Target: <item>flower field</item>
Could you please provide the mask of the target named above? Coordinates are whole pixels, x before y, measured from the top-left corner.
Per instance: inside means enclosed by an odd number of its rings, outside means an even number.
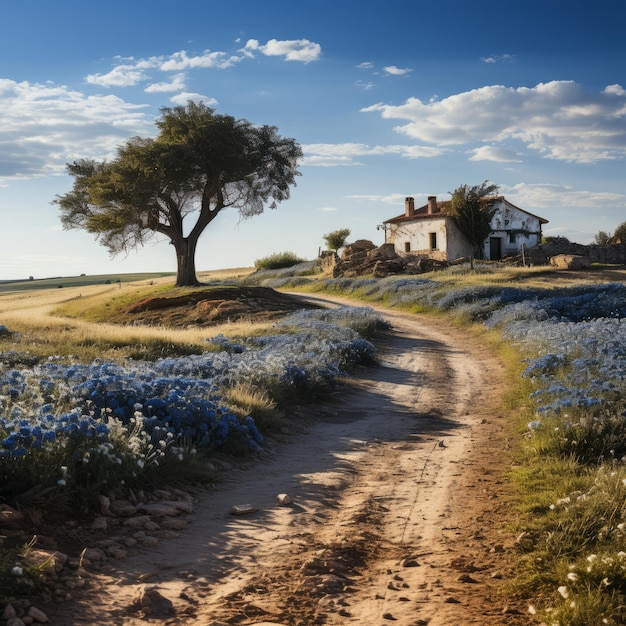
[[[277,279],[265,278],[263,285],[288,284],[304,289],[336,292],[409,309],[442,311],[466,321],[479,323],[500,333],[502,341],[515,346],[522,362],[520,388],[530,388],[519,416],[524,445],[513,479],[518,482],[523,501],[518,574],[514,591],[529,600],[529,613],[540,623],[555,626],[585,626],[626,623],[626,287],[623,283],[581,284],[569,287],[512,286],[511,282],[493,282],[494,266],[478,267],[475,272],[483,275],[483,284],[468,284],[462,278],[463,268],[451,268],[439,278],[403,277],[312,280],[304,276],[288,277],[286,271]]]
[[[622,283],[551,285],[504,274],[495,267],[477,264],[474,273],[458,266],[432,276],[334,279],[314,277],[311,264],[270,272],[258,272],[245,280],[271,287],[329,292],[416,311],[438,311],[497,333],[503,344],[515,347],[521,397],[511,411],[512,422],[518,424],[521,444],[511,478],[518,485],[520,513],[517,574],[511,592],[528,600],[530,618],[549,625],[587,626],[626,623],[626,335],[626,288]],[[228,391],[244,384],[262,390],[280,405],[293,400],[317,398],[333,387],[352,365],[375,358],[375,349],[368,339],[383,322],[369,308],[345,307],[336,310],[302,311],[275,324],[272,334],[247,337],[213,336],[203,354],[147,361],[81,363],[69,358],[51,357],[45,362],[7,348],[0,355],[0,494],[4,499],[51,495],[89,508],[98,492],[154,483],[180,472],[190,478],[200,459],[209,459],[213,452],[243,453],[263,446],[263,435],[250,415],[240,415],[227,400]],[[0,326],[0,348],[11,343],[12,329]]]
[[[51,493],[89,508],[97,494],[125,486],[144,485],[172,472],[174,464],[182,465],[201,456],[208,458],[212,450],[233,453],[258,450],[264,439],[251,416],[239,416],[223,401],[224,390],[243,383],[266,391],[275,399],[305,400],[330,389],[351,365],[375,358],[375,347],[351,327],[371,330],[382,323],[370,309],[346,307],[338,310],[295,313],[274,326],[278,334],[234,341],[221,335],[208,339],[213,348],[202,354],[151,361],[103,362],[99,360],[86,364],[56,356],[32,365],[28,356],[11,350],[0,353],[0,496],[8,501]],[[1,327],[0,336],[9,341],[12,334],[9,328]]]

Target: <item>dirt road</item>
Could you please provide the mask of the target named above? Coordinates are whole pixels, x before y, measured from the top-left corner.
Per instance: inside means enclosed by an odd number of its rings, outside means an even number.
[[[497,591],[508,575],[513,540],[502,528],[503,517],[508,510],[502,473],[505,468],[508,426],[497,405],[502,391],[502,368],[492,353],[466,333],[431,318],[385,312],[394,329],[380,347],[381,367],[365,368],[355,382],[341,389],[332,403],[305,409],[313,416],[304,431],[273,447],[274,453],[245,470],[232,470],[216,491],[201,496],[192,522],[177,538],[161,542],[154,549],[110,563],[90,579],[88,589],[72,603],[50,612],[52,624],[119,624],[286,625],[341,624],[435,626],[525,624],[529,621]],[[238,517],[228,513],[233,505],[247,504],[259,510]],[[280,493],[288,494],[292,502],[284,507],[275,501]],[[154,602],[137,603],[147,592]]]

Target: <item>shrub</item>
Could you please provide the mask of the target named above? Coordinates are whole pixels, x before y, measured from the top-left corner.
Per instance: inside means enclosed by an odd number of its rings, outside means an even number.
[[[306,262],[306,260],[298,257],[294,252],[282,252],[258,259],[254,263],[256,270],[271,270],[291,267]]]

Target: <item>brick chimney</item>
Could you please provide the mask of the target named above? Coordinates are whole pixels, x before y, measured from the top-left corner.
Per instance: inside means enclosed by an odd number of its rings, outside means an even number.
[[[412,197],[407,197],[405,200],[405,216],[408,217],[412,217],[415,215],[414,198]]]
[[[428,206],[427,211],[428,215],[439,213],[439,209],[437,204],[437,200],[436,196],[429,196],[428,199]]]

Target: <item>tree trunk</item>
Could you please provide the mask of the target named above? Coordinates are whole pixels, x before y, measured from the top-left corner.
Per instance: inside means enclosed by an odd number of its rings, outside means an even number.
[[[196,286],[200,284],[196,277],[195,264],[195,255],[197,239],[193,241],[188,237],[181,239],[174,243],[176,249],[177,261],[177,271],[176,286],[182,287],[185,286]]]

